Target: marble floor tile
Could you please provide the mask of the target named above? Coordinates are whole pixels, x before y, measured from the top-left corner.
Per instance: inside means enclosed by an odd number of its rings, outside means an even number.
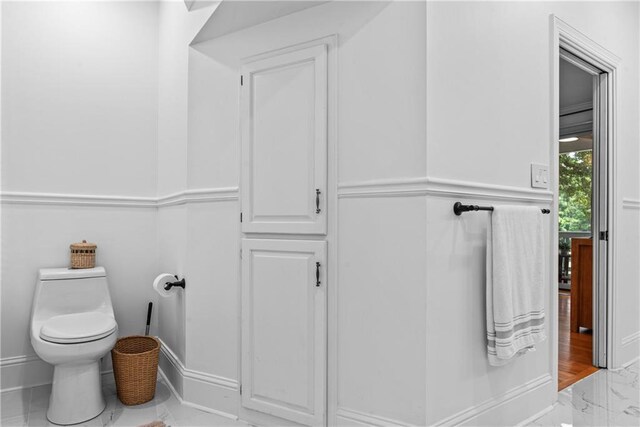
[[[0,422],[0,425],[4,427],[23,427],[27,426],[27,419],[28,415],[27,414],[23,414],[16,417],[7,418],[3,418]]]
[[[31,388],[26,389],[22,389],[4,392],[0,394],[0,401],[1,417],[4,425],[4,419],[13,418],[26,415],[29,411],[29,406],[31,395]]]
[[[172,427],[198,427],[221,426],[248,426],[246,423],[217,415],[215,414],[199,411],[200,413],[188,418],[180,420],[176,420]]]
[[[103,391],[106,402],[106,408],[100,415],[93,419],[78,425],[82,427],[135,427],[159,420],[164,422],[168,427],[227,426],[247,426],[247,424],[206,412],[181,404],[163,380],[159,379],[154,400],[141,405],[127,406],[122,404],[117,397],[115,383],[112,376],[104,376],[103,381]],[[31,427],[56,426],[47,420],[46,416],[51,388],[50,384],[32,388],[2,393],[2,419],[0,423],[1,427]]]
[[[626,368],[614,371],[603,369],[563,390],[558,394],[558,401],[553,410],[532,422],[530,425],[537,426],[557,426],[561,427],[574,426],[596,426],[600,427],[613,426],[640,426],[640,398],[639,375],[639,363],[637,362]]]
[[[29,412],[37,412],[46,411],[48,407],[49,403],[49,399],[51,391],[51,385],[51,384],[34,387],[31,390],[31,395],[29,408]]]

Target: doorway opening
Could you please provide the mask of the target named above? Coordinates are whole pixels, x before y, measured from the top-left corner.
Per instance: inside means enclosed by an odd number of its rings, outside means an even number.
[[[561,48],[559,66],[559,104],[558,179],[558,336],[558,390],[563,389],[606,366],[606,320],[608,213],[608,177],[607,96],[608,73]]]

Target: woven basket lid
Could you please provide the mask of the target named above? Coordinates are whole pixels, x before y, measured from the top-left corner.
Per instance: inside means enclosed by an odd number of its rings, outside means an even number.
[[[89,243],[88,244],[86,240],[81,241],[83,242],[73,243],[70,246],[71,249],[80,250],[90,250],[94,249],[94,251],[97,247],[97,245],[93,243]]]

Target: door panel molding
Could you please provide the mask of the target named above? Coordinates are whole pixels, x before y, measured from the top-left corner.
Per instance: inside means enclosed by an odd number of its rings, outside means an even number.
[[[326,359],[327,261],[327,245],[324,241],[261,239],[242,239],[242,386],[241,403],[243,407],[306,425],[323,425],[325,421],[326,393]]]
[[[243,212],[242,232],[248,233],[327,234],[327,123],[328,81],[327,44],[320,44],[283,53],[276,53],[242,65],[241,87],[242,206]]]

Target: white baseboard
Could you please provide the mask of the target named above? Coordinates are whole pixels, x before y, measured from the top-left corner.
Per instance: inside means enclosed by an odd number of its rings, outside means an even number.
[[[235,420],[237,420],[239,401],[238,382],[234,380],[209,374],[187,369],[182,362],[166,344],[161,340],[161,350],[159,364],[159,371],[171,390],[182,404],[211,413]]]
[[[182,404],[183,401],[183,375],[181,371],[182,364],[174,353],[159,339],[161,343],[161,350],[159,354],[159,372],[173,393]]]
[[[4,358],[0,360],[0,376],[1,380],[0,393],[44,385],[52,383],[53,373],[53,366],[43,361],[36,354],[27,355]],[[112,374],[112,369],[104,369],[103,365],[102,376]]]
[[[1,381],[0,388],[0,392],[3,392],[32,387],[51,383],[53,374],[53,366],[41,360],[36,354],[31,355],[27,355],[4,358],[0,360],[0,375]]]
[[[516,427],[521,427],[528,426],[537,419],[545,415],[553,410],[557,404],[558,403],[553,403],[555,404],[550,405],[537,413],[526,419],[517,424]]]
[[[338,408],[336,413],[337,425],[342,426],[360,426],[389,427],[406,427],[411,426],[411,424],[371,414],[367,414],[354,410],[343,408]]]
[[[636,357],[622,364],[621,368],[619,369],[624,369],[637,362],[640,360],[640,356],[636,356]]]
[[[192,370],[186,368],[176,355],[162,342],[159,360],[159,369],[160,373],[181,403],[208,412],[232,419],[237,420],[239,400],[238,383],[234,380]],[[53,366],[41,360],[36,354],[4,358],[0,360],[0,376],[1,380],[0,393],[49,384],[53,381]],[[102,370],[102,375],[111,375],[112,369]]]
[[[619,345],[615,346],[615,352],[614,365],[607,368],[614,370],[623,369],[637,361],[640,357],[640,331],[637,331],[622,338]]]
[[[531,418],[522,419],[522,414],[529,414],[536,405],[540,408],[536,413],[536,418],[549,409],[551,403],[548,397],[553,395],[554,389],[552,378],[549,374],[544,374],[491,399],[466,409],[433,424],[439,426],[454,426],[505,425],[521,425]]]
[[[624,346],[634,343],[636,341],[640,340],[640,331],[637,331],[621,339],[621,345]]]

